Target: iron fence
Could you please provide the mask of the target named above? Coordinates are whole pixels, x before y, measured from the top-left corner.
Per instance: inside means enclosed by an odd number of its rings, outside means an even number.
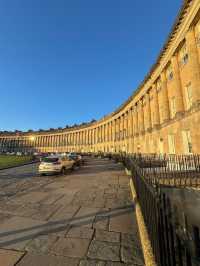
[[[199,230],[200,219],[193,219],[184,206],[179,206],[170,193],[175,190],[176,197],[183,194],[183,191],[186,191],[185,186],[198,186],[200,155],[186,156],[165,156],[149,155],[133,154],[128,156],[121,154],[112,156],[114,160],[123,162],[125,166],[132,172],[132,179],[136,190],[137,198],[140,204],[144,219],[147,228],[156,262],[160,266],[195,266],[200,265],[200,228]],[[197,211],[198,213],[198,204]]]
[[[130,163],[134,161],[140,168],[140,173],[145,179],[148,183],[155,186],[159,184],[160,185],[170,186],[177,187],[200,187],[200,155],[149,155],[137,154],[125,155],[122,154],[118,155],[114,155],[114,159],[123,161],[126,160],[126,163]]]

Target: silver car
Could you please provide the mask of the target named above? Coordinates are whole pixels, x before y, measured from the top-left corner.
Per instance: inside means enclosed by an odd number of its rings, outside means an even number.
[[[55,155],[51,156],[42,158],[41,162],[38,169],[40,174],[42,175],[49,174],[60,173],[65,174],[67,170],[75,168],[74,167],[75,162],[73,159],[69,158],[66,156],[58,156]]]

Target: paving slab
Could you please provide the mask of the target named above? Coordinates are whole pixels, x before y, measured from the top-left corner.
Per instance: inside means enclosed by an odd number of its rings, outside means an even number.
[[[13,216],[13,217],[1,224],[0,225],[0,247],[3,248],[15,249],[19,250],[23,250],[28,241],[29,241],[35,237],[39,234],[44,230],[45,230],[45,223],[42,221],[38,221],[28,218]]]
[[[87,253],[88,247],[90,243],[90,241],[89,239],[71,238],[60,238],[51,248],[51,253],[53,253],[57,255],[59,255],[71,257],[80,258],[84,257]]]
[[[119,243],[115,243],[99,241],[93,240],[90,245],[87,256],[90,258],[95,259],[103,260],[108,261],[106,260],[113,261],[120,261],[120,247]]]
[[[37,203],[41,201],[47,197],[47,193],[43,192],[30,192],[28,193],[27,193],[19,197],[20,196],[15,197],[15,199],[14,200],[19,203],[21,202],[22,203]]]
[[[17,265],[18,266],[77,266],[79,263],[79,259],[70,258],[59,256],[50,255],[40,254],[26,254],[23,258]]]
[[[87,259],[83,259],[82,261],[81,259],[79,266],[106,266],[106,262],[104,261],[95,260]]]
[[[12,266],[16,264],[24,254],[25,253],[21,252],[9,250],[0,249],[0,266]]]
[[[66,237],[73,238],[81,238],[92,239],[94,233],[94,229],[92,229],[85,227],[86,228],[80,227],[73,227],[67,232]]]
[[[25,250],[30,253],[45,254],[51,253],[50,252],[50,250],[54,243],[58,240],[58,236],[54,235],[41,235],[37,237],[29,242],[28,243],[25,247]]]
[[[124,233],[130,233],[130,234],[135,231],[133,230],[135,229],[133,223],[134,218],[134,214],[132,213],[123,213],[123,214],[113,217],[110,218],[109,231],[112,231]]]
[[[128,263],[137,264],[139,266],[144,266],[143,256],[140,249],[137,248],[132,246],[122,246],[121,249],[121,258],[123,262]]]
[[[95,236],[95,238],[93,239],[100,241],[104,241],[118,243],[120,242],[120,233],[116,232],[111,232],[104,230],[96,229]]]
[[[104,230],[108,230],[109,220],[109,218],[100,216],[96,216],[93,224],[93,228],[98,229]]]

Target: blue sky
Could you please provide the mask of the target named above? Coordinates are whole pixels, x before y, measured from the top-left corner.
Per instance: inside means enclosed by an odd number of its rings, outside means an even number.
[[[182,1],[178,0],[163,1],[159,0],[142,1],[124,0],[41,0],[1,0],[0,5],[0,97],[0,130],[12,130],[19,129],[23,130],[56,127],[89,121],[94,118],[98,119],[113,111],[127,99],[137,87],[149,70],[151,66],[155,61],[176,17]]]

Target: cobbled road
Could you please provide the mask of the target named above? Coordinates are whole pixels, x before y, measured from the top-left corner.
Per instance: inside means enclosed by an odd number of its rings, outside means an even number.
[[[143,258],[133,204],[131,200],[129,185],[129,178],[126,176],[122,166],[106,159],[97,159],[87,158],[85,165],[66,175],[48,176],[39,176],[37,172],[38,164],[33,164],[0,171],[0,266],[75,266],[73,265],[86,266],[92,265],[105,266],[111,265],[115,266],[130,265],[140,266],[144,265]]]

